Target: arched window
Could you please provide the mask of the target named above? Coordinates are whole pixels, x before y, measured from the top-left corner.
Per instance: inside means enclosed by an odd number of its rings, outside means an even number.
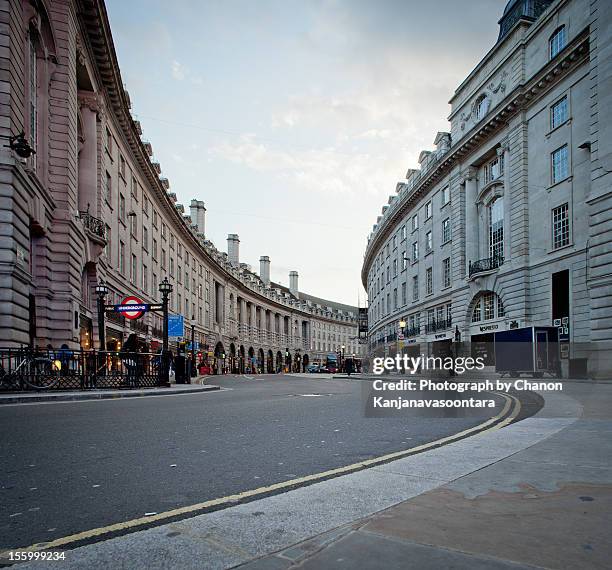
[[[505,316],[505,310],[501,298],[492,291],[486,291],[481,294],[475,304],[472,315],[471,322],[474,323],[491,320]]]
[[[503,263],[504,251],[504,229],[503,224],[504,218],[503,197],[498,197],[488,206],[489,220],[489,258],[496,259],[500,264]]]
[[[566,45],[566,29],[564,25],[556,29],[549,39],[549,55],[550,59],[554,58],[557,54],[561,52]]]

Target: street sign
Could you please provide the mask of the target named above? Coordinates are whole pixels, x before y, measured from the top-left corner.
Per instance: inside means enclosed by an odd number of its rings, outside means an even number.
[[[145,312],[149,310],[149,306],[140,299],[134,296],[129,296],[124,298],[121,304],[115,306],[115,311],[121,313],[128,319],[139,319]]]
[[[184,337],[184,319],[183,315],[168,315],[168,337]]]

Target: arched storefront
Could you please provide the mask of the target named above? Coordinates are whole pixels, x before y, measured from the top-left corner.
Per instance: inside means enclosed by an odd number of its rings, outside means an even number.
[[[237,373],[237,365],[236,348],[234,343],[230,343],[229,354],[229,359],[228,366],[231,373]]]
[[[251,373],[255,372],[256,361],[255,356],[255,352],[253,348],[254,347],[249,347],[248,352],[248,359],[246,369],[247,373]]]
[[[302,363],[302,371],[305,371],[309,364],[309,358],[308,354],[306,354],[303,356]]]
[[[292,370],[292,356],[289,350],[289,348],[286,348],[285,353],[285,360],[284,367],[286,372],[291,372]]]
[[[215,353],[214,351],[215,361],[214,370],[216,374],[220,374],[224,373],[225,369],[225,360],[226,356],[224,347],[222,343],[218,342],[215,347]]]
[[[267,357],[266,368],[268,373],[273,373],[275,372],[274,361],[274,356],[272,350],[268,350]]]
[[[264,373],[264,364],[265,366],[264,357],[264,353],[263,349],[260,348],[258,351],[257,362],[257,372],[261,374]]]
[[[241,374],[245,373],[246,365],[246,355],[245,348],[242,344],[239,349],[238,362],[238,368],[237,372]]]
[[[278,351],[276,355],[276,372],[278,373],[282,372],[283,368],[283,357],[281,351]]]
[[[505,329],[505,311],[502,299],[498,294],[490,290],[486,290],[475,295],[468,307],[467,317],[470,334],[471,356],[475,358],[480,357],[484,359],[485,365],[490,366],[495,365],[495,355],[494,340],[495,332]]]

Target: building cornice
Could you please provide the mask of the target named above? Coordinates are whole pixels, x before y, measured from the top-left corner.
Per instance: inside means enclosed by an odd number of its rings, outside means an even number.
[[[445,176],[449,175],[453,167],[459,164],[462,159],[487,143],[508,124],[508,120],[547,93],[552,86],[558,82],[587,58],[589,53],[589,29],[585,28],[557,57],[546,64],[527,82],[519,85],[494,109],[489,112],[489,118],[473,127],[450,151],[439,158],[437,163],[426,172],[421,179],[409,192],[395,200],[393,208],[387,211],[387,215],[379,222],[367,245],[361,275],[363,285],[367,289],[367,277],[374,258],[383,243],[392,233],[397,225],[408,213],[416,202],[437,182]]]

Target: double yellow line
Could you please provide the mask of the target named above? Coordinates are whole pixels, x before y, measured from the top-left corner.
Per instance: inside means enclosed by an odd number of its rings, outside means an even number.
[[[453,442],[473,434],[496,430],[514,421],[520,412],[521,404],[516,397],[502,393],[496,393],[504,399],[504,405],[500,413],[480,424],[452,435],[405,450],[391,453],[349,465],[293,479],[219,498],[206,501],[160,513],[81,532],[46,542],[39,543],[23,548],[10,549],[25,552],[65,549],[82,542],[117,533],[122,533],[186,515],[193,514],[216,507],[235,504],[244,500],[296,487],[368,468],[412,455]],[[0,552],[0,563],[8,562],[8,550]]]

